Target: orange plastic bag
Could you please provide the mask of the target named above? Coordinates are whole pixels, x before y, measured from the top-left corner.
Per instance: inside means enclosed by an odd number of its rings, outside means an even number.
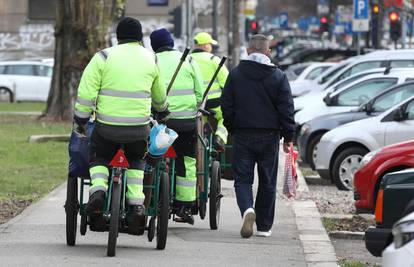
[[[288,199],[294,199],[296,195],[296,190],[298,185],[297,178],[296,161],[298,156],[298,152],[293,149],[293,144],[292,146],[291,144],[289,153],[285,154],[284,178],[284,182],[283,193]]]

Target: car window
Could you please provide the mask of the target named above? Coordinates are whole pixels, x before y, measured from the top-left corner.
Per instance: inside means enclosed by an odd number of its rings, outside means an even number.
[[[384,90],[384,89],[388,88],[397,83],[398,79],[387,78],[389,79],[373,79],[362,82],[357,84],[346,90],[338,95],[338,100],[337,102],[339,106],[358,106],[363,104],[370,100],[373,97]]]
[[[338,81],[357,73],[367,70],[381,67],[382,61],[371,61],[369,62],[365,62],[357,64],[352,67],[342,74],[338,79]]]
[[[4,74],[5,69],[5,65],[0,65],[0,74]]]
[[[353,76],[343,80],[344,81],[340,81],[333,89],[333,91],[335,91],[342,88],[363,77],[372,74],[374,74],[374,72],[370,73],[364,73],[353,75]]]
[[[340,71],[345,68],[348,64],[345,64],[341,66],[336,66],[323,76],[321,80],[320,84],[323,84],[328,81]]]
[[[394,60],[396,61],[391,61],[390,63],[390,67],[394,68],[398,68],[398,67],[402,68],[409,67],[414,67],[414,61],[412,60]]]
[[[34,75],[34,70],[33,65],[8,65],[6,69],[6,74],[13,75]]]
[[[377,112],[381,112],[385,111],[403,101],[409,98],[414,95],[414,84],[410,84],[399,87],[398,89],[396,89],[388,92],[381,96],[376,99],[372,106],[372,111]]]
[[[53,71],[52,67],[49,66],[39,65],[37,67],[37,72],[38,76],[51,77],[53,72]]]
[[[406,118],[409,120],[414,120],[414,101],[411,101],[407,106],[405,111],[406,113]]]
[[[322,67],[318,67],[312,70],[305,78],[305,79],[309,80],[313,80],[315,79],[321,74],[328,68],[330,67],[327,66],[320,66]]]

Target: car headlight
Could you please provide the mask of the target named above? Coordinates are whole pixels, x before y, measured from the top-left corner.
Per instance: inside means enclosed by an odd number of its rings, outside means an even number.
[[[305,124],[301,127],[300,134],[301,135],[303,135],[307,133],[310,129],[310,125],[309,124]]]
[[[374,150],[376,151],[369,152],[369,153],[365,155],[361,161],[360,168],[364,167],[364,166],[370,162],[379,151],[380,150]]]
[[[405,245],[413,240],[414,240],[414,220],[409,220],[411,221],[406,221],[399,224],[395,226],[394,227],[392,231],[394,238],[394,245],[396,249],[403,247]]]

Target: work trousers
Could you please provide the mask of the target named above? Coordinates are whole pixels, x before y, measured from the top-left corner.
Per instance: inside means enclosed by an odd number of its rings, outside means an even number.
[[[190,207],[194,205],[196,200],[196,188],[197,184],[196,167],[196,150],[197,132],[195,128],[191,130],[187,131],[181,131],[173,128],[178,134],[178,138],[174,141],[173,147],[177,155],[176,162],[176,187],[175,206],[185,206]]]
[[[101,190],[106,192],[108,189],[108,184],[109,172],[108,167],[109,163],[116,154],[121,145],[119,142],[112,141],[100,135],[98,131],[94,130],[92,134],[90,148],[90,170],[91,184],[89,192],[90,195],[97,191]],[[129,163],[129,167],[126,173],[127,187],[126,197],[129,205],[143,205],[145,197],[143,191],[143,184],[145,163],[143,159],[147,147],[147,143],[144,139],[139,141],[124,143],[124,149],[125,155]]]
[[[267,231],[271,229],[274,221],[276,194],[276,186],[278,162],[279,140],[279,136],[278,132],[261,133],[251,134],[239,134],[235,133],[233,143],[233,157],[232,166],[235,180],[234,184],[237,201],[242,216],[247,209],[254,207],[256,214],[256,223],[258,231]],[[259,182],[257,194],[255,203],[254,204],[252,188],[254,180],[254,169],[257,164]]]

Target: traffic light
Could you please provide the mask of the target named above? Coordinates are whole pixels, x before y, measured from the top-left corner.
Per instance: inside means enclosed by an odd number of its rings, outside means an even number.
[[[245,36],[246,40],[249,40],[251,35],[258,34],[259,30],[259,25],[256,19],[246,18],[245,23]]]
[[[389,12],[390,28],[390,35],[391,39],[395,42],[401,38],[402,30],[400,18],[398,12],[394,11],[390,13]]]
[[[181,6],[178,6],[168,13],[173,17],[167,22],[172,23],[173,27],[171,31],[175,37],[180,38],[182,34],[182,30],[183,14],[183,10]]]
[[[320,19],[320,27],[319,29],[320,33],[328,32],[330,31],[330,27],[329,23],[328,18],[327,16],[322,16]]]
[[[373,4],[372,9],[372,14],[374,15],[378,15],[380,11],[380,8],[378,4]]]

